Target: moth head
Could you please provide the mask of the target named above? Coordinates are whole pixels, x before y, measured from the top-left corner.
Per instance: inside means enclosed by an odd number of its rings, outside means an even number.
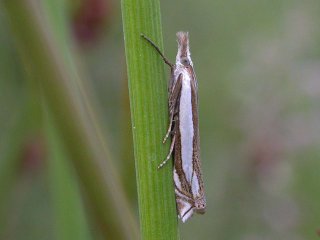
[[[175,35],[177,35],[178,48],[178,52],[176,58],[176,64],[186,66],[192,65],[191,56],[190,58],[189,41],[189,36],[188,32],[179,32]]]
[[[206,200],[203,198],[199,199],[198,198],[195,202],[195,207],[194,209],[196,213],[200,214],[204,214],[206,210]]]

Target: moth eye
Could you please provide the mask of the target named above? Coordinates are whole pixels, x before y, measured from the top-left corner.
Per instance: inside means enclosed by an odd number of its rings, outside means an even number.
[[[181,61],[182,64],[185,65],[190,65],[190,63],[188,59],[186,58],[182,58]]]

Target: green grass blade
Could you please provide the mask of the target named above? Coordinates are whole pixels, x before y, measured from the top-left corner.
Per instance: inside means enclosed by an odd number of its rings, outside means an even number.
[[[45,129],[48,142],[48,157],[49,155],[48,167],[50,187],[53,201],[53,205],[55,221],[55,229],[56,239],[67,240],[71,239],[84,240],[92,239],[89,233],[88,222],[87,222],[80,193],[80,188],[73,168],[68,160],[66,152],[62,145],[61,140],[50,114],[46,111],[48,113],[45,117]]]
[[[176,207],[174,197],[174,193],[172,171],[172,164],[167,164],[162,170],[157,170],[157,166],[164,160],[168,151],[168,143],[163,146],[162,141],[165,134],[168,120],[167,99],[167,91],[166,89],[168,77],[164,72],[164,65],[161,59],[154,49],[139,36],[143,33],[152,39],[162,48],[162,38],[160,16],[160,8],[158,0],[122,0],[122,12],[129,85],[131,113],[133,133],[139,204],[140,223],[142,239],[178,239]]]

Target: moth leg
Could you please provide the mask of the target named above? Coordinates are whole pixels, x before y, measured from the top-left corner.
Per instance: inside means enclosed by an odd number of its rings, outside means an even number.
[[[173,123],[178,121],[178,120],[177,118],[173,118],[173,120],[171,117],[169,127],[165,137],[163,141],[164,144],[167,140],[170,134],[174,134],[175,132],[176,131],[172,130],[172,127]],[[176,110],[175,114],[172,115],[172,117],[177,113],[179,112],[177,111]]]
[[[171,132],[173,122],[177,120],[174,119],[174,116],[179,112],[179,108],[177,105],[181,90],[182,84],[182,74],[180,74],[175,84],[172,88],[172,90],[169,97],[169,111],[170,115],[169,126],[166,134],[163,140],[163,142],[164,144],[167,140]]]
[[[173,121],[174,121],[173,118],[173,114],[171,114],[169,126],[166,134],[163,140],[163,142],[164,144],[167,140],[169,136],[172,131],[171,132]]]
[[[174,148],[176,136],[175,134],[172,139],[172,140],[169,152],[166,158],[158,167],[158,169],[162,168],[168,161],[170,158],[172,154]]]

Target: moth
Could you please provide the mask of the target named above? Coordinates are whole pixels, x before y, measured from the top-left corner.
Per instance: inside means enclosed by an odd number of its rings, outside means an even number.
[[[201,170],[200,155],[199,121],[198,116],[198,86],[196,76],[194,70],[193,63],[190,56],[189,41],[189,36],[187,32],[177,32],[178,51],[175,64],[173,64],[165,57],[156,44],[143,34],[140,35],[155,48],[164,61],[171,68],[171,76],[168,89],[169,93],[169,126],[163,141],[164,144],[170,135],[172,140],[169,152],[165,160],[160,164],[158,168],[163,167],[173,154],[174,162],[174,167],[173,174],[174,178],[175,192],[178,217],[184,222],[188,219],[195,213],[204,214],[206,207],[206,202]]]

